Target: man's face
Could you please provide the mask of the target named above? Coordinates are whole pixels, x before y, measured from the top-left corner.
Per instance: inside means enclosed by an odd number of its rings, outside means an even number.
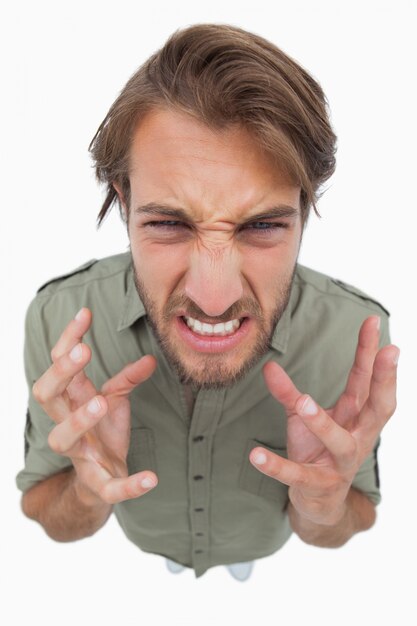
[[[149,320],[168,360],[184,382],[207,388],[228,386],[245,374],[267,350],[275,326],[287,304],[302,233],[302,226],[299,202],[300,188],[289,183],[271,164],[245,129],[236,127],[216,133],[186,114],[166,110],[150,112],[137,128],[132,145],[130,166],[131,199],[129,209],[128,230],[138,292],[145,306]]]

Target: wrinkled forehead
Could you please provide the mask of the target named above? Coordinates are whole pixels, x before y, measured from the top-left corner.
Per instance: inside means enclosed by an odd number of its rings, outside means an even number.
[[[179,203],[186,210],[216,212],[223,211],[244,213],[265,203],[269,204],[279,202],[299,206],[299,187],[293,184],[265,152],[251,134],[239,124],[215,131],[189,115],[174,110],[154,110],[145,117],[135,131],[130,154],[130,177],[132,198],[144,204],[150,202]]]

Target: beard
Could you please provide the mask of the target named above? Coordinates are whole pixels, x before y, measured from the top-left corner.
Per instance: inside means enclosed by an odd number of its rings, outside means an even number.
[[[184,294],[171,294],[163,310],[159,310],[136,270],[132,260],[135,286],[146,311],[148,321],[154,335],[168,363],[178,376],[181,383],[191,385],[199,389],[216,390],[230,387],[243,378],[260,360],[268,352],[276,326],[288,304],[295,273],[296,265],[290,275],[285,277],[276,287],[276,307],[266,318],[259,304],[254,298],[244,297],[230,307],[222,314],[216,317],[213,323],[225,322],[242,317],[242,312],[254,319],[258,327],[256,337],[249,352],[241,354],[231,365],[227,354],[214,353],[194,354],[192,359],[188,358],[173,341],[170,327],[178,309],[187,310],[187,315],[195,319],[208,320],[208,316],[191,300]]]

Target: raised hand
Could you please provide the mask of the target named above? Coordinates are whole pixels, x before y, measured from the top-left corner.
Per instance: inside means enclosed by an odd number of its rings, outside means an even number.
[[[92,316],[90,309],[83,308],[67,326],[51,352],[52,365],[36,382],[33,387],[34,397],[56,424],[49,434],[48,443],[52,450],[71,459],[80,484],[87,494],[109,504],[141,496],[157,484],[157,477],[153,472],[145,471],[129,476],[126,461],[130,438],[130,403],[129,396],[133,389],[151,376],[156,366],[156,360],[149,355],[129,364],[105,383],[99,393],[83,370],[91,358],[91,349],[81,341],[91,324]]]
[[[396,408],[396,373],[399,351],[395,346],[391,345],[378,350],[379,318],[369,317],[363,324],[360,330],[354,365],[351,370],[345,390],[334,407],[326,411],[315,403],[313,399],[298,390],[284,371],[277,363],[269,362],[264,367],[264,377],[271,394],[284,406],[288,419],[288,460],[263,448],[257,447],[251,451],[250,460],[257,469],[289,486],[289,499],[299,515],[317,524],[334,525],[343,517],[346,498],[354,477],[362,463],[372,450],[382,429]]]

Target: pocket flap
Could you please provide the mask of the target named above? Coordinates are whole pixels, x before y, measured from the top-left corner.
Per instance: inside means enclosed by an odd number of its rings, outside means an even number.
[[[274,448],[256,439],[249,439],[246,447],[245,454],[239,479],[239,486],[244,489],[256,495],[276,500],[283,499],[283,506],[286,506],[287,500],[288,487],[275,479],[262,473],[253,466],[249,459],[249,455],[252,449],[259,446],[263,447],[287,459],[287,449],[282,447],[278,448]]]
[[[127,464],[129,475],[146,470],[151,470],[157,474],[155,451],[155,444],[153,431],[149,428],[133,427],[131,431],[130,445],[127,457]]]

